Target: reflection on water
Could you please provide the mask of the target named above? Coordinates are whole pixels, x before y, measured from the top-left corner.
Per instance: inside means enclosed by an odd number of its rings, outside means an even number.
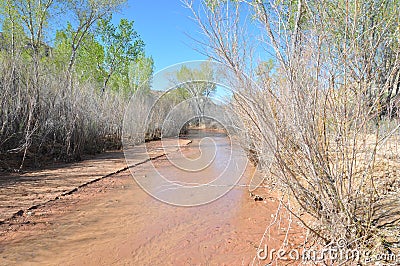
[[[248,161],[242,149],[223,133],[206,132],[200,131],[191,131],[187,137],[193,140],[190,151],[171,153],[166,156],[168,160],[149,169],[149,174],[145,177],[134,177],[144,190],[161,201],[180,206],[195,206],[207,203],[217,199],[225,194],[234,187],[242,176],[246,168]]]

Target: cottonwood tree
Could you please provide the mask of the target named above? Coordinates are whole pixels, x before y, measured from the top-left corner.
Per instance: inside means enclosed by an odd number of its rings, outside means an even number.
[[[108,16],[119,9],[126,0],[98,0],[94,1],[90,0],[66,0],[65,4],[66,4],[68,10],[67,12],[74,20],[71,25],[75,25],[72,35],[71,45],[70,47],[71,51],[67,69],[69,76],[69,85],[72,90],[72,78],[73,70],[77,55],[78,52],[86,35],[96,26],[97,21]]]
[[[27,45],[29,51],[32,58],[34,71],[33,82],[33,86],[36,91],[37,98],[40,94],[38,86],[40,73],[39,72],[39,62],[44,55],[45,57],[49,47],[45,43],[44,39],[45,31],[48,25],[49,20],[54,13],[56,8],[54,0],[47,0],[43,1],[39,0],[18,0],[14,1],[14,5],[23,24],[24,29],[29,41]]]
[[[142,87],[150,89],[152,80],[152,76],[154,71],[154,61],[151,57],[147,57],[143,54],[144,55],[140,55],[134,59],[131,63],[129,67],[129,74],[130,88],[131,92],[135,92],[139,87]]]
[[[18,51],[21,51],[21,47],[27,39],[25,35],[21,17],[17,9],[16,5],[17,4],[13,1],[8,0],[0,3],[0,13],[2,29],[1,31],[2,33],[1,35],[2,39],[1,50],[7,51],[12,58],[16,58],[15,57]]]
[[[169,78],[173,85],[177,87],[177,94],[184,100],[191,98],[194,100],[196,110],[199,117],[198,121],[199,125],[201,122],[201,118],[204,114],[205,108],[207,104],[207,99],[216,89],[216,84],[212,82],[215,78],[215,74],[209,62],[202,62],[198,68],[191,69],[191,68],[184,66],[174,73],[170,73]]]
[[[4,57],[11,57],[10,62],[15,62],[18,58],[23,52],[22,48],[26,42],[27,38],[23,26],[21,17],[17,9],[16,5],[14,1],[8,0],[0,3],[0,8],[1,26],[2,24],[1,33],[1,40],[0,49]],[[15,90],[17,79],[16,81],[15,64],[13,63],[11,65],[11,85]]]
[[[112,78],[116,81],[113,87],[118,86],[122,88],[128,88],[130,83],[129,78],[129,67],[136,60],[140,60],[140,57],[144,57],[144,43],[134,28],[133,21],[129,21],[126,19],[121,19],[117,26],[113,25],[111,21],[112,17],[111,16],[99,20],[97,31],[105,50],[105,56],[102,68],[105,74],[103,82],[103,92]],[[152,64],[152,61],[147,61],[146,64]]]
[[[80,82],[90,81],[101,86],[104,75],[102,67],[104,60],[104,48],[93,33],[89,33],[82,39],[81,48],[76,55],[75,70],[77,77]],[[66,29],[57,31],[55,41],[55,46],[53,52],[53,60],[55,64],[60,71],[64,71],[66,62],[68,62],[71,56],[71,50],[72,40],[74,32],[70,23],[68,23]]]
[[[127,102],[125,96],[110,90],[100,94],[106,74],[104,70],[105,54],[104,44],[95,30],[99,19],[107,17],[121,6],[125,1],[61,0],[6,0],[0,2],[0,22],[1,26],[0,43],[0,168],[10,170],[22,168],[27,161],[33,166],[39,166],[48,160],[75,160],[85,153],[99,152],[107,148],[118,147],[119,143],[124,109]],[[67,19],[56,21],[58,27],[62,22],[65,27],[54,35],[53,23],[60,13]]]
[[[80,48],[75,55],[74,71],[79,81],[84,81],[89,80],[98,84],[102,91],[105,91],[107,87],[114,91],[120,91],[126,93],[132,92],[142,85],[149,86],[150,78],[153,72],[153,59],[145,56],[144,49],[144,43],[134,29],[132,23],[123,18],[117,26],[113,25],[111,21],[111,17],[104,19],[100,19],[96,25],[96,29],[88,33],[81,39]],[[56,36],[54,54],[56,64],[60,70],[64,69],[65,64],[71,57],[72,53],[71,48],[75,32],[71,24],[68,23],[66,29],[57,31]],[[141,84],[146,81],[149,84]]]
[[[6,30],[5,37],[10,33],[11,47],[11,55],[14,60],[18,47],[31,59],[24,63],[32,66],[33,72],[26,81],[30,83],[26,91],[30,97],[27,111],[28,115],[25,126],[25,136],[24,143],[16,150],[24,150],[22,162],[20,167],[22,167],[24,162],[28,147],[29,147],[33,136],[38,127],[38,121],[37,117],[41,110],[39,110],[39,103],[41,96],[40,79],[41,75],[40,60],[44,57],[48,55],[49,47],[44,43],[45,32],[50,18],[54,13],[54,0],[39,1],[24,0],[6,1],[1,5],[3,12],[5,15],[5,20],[2,28]],[[15,87],[15,70],[13,65],[12,74],[12,86]],[[23,40],[22,35],[17,32],[21,29],[21,25],[27,40]],[[6,28],[8,23],[9,31]]]

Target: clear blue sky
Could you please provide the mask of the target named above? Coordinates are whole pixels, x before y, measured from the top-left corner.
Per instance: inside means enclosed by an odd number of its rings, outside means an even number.
[[[186,61],[195,60],[206,59],[206,57],[193,49],[197,44],[185,34],[198,33],[199,29],[195,23],[189,17],[191,14],[189,10],[184,7],[180,0],[155,0],[151,1],[141,0],[129,0],[126,7],[120,13],[114,15],[115,24],[117,24],[120,18],[126,18],[130,20],[134,20],[134,26],[146,45],[145,49],[147,54],[153,57],[155,64],[155,72],[174,64]]]

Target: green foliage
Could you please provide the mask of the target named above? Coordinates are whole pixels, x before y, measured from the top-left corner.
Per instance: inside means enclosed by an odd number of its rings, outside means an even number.
[[[46,30],[49,24],[49,19],[54,15],[56,7],[54,6],[55,1],[53,0],[38,1],[22,0],[15,0],[12,4],[16,13],[15,14],[21,21],[25,32],[28,37],[29,41],[29,45],[32,56],[35,61],[39,59],[39,55],[42,50],[43,46],[46,46],[44,41],[45,37]]]
[[[206,101],[204,101],[203,97],[209,97],[216,89],[216,85],[214,82],[215,78],[214,77],[215,74],[211,65],[207,62],[203,62],[196,68],[190,68],[183,65],[178,71],[167,74],[170,75],[170,79],[175,87],[175,89],[169,92],[169,99],[174,102],[178,103],[190,98],[193,99],[192,103],[197,111],[200,118],[204,113],[206,106]],[[198,124],[201,120],[199,117]]]
[[[2,40],[1,49],[11,49],[16,50],[21,48],[26,40],[26,35],[24,29],[22,25],[22,21],[17,10],[14,2],[8,0],[0,4],[1,18],[1,24]]]
[[[310,15],[306,7],[304,2],[302,3],[300,11],[299,8],[299,1],[304,1],[302,0],[289,0],[287,1],[283,1],[282,6],[283,4],[283,8],[286,12],[285,13],[286,16],[285,19],[287,22],[287,29],[292,30],[296,29],[295,28],[297,16],[299,19],[298,26],[302,28],[303,29],[307,29],[305,28],[310,27],[309,18],[310,20]]]
[[[137,89],[140,84],[150,85],[154,62],[151,57],[146,57],[144,51],[144,43],[134,29],[133,22],[124,19],[115,27],[111,22],[111,16],[127,0],[4,0],[0,4],[0,94],[2,101],[0,112],[0,165],[2,168],[2,159],[8,157],[12,153],[19,161],[18,165],[22,169],[25,159],[34,157],[39,162],[44,157],[74,159],[89,151],[100,151],[110,146],[110,140],[118,146],[119,145],[123,114],[127,100],[123,92],[127,93]],[[49,29],[56,17],[66,17],[66,24],[53,34]],[[54,44],[45,43],[54,40]],[[107,87],[107,91],[100,92]]]
[[[96,39],[94,34],[90,33],[83,38],[81,46],[77,54],[75,65],[75,71],[80,82],[89,81],[94,83],[100,85],[103,79],[104,74],[101,68],[101,65],[104,60],[104,48]],[[60,71],[66,71],[67,63],[70,59],[72,51],[71,50],[72,40],[75,33],[70,23],[68,23],[66,30],[59,30],[56,34],[55,47],[53,52],[54,56],[54,63]]]
[[[91,33],[87,33],[83,36],[78,49],[75,53],[74,66],[74,73],[81,82],[88,81],[93,82],[104,90],[108,88],[114,91],[121,91],[126,94],[137,89],[143,82],[145,86],[149,87],[154,65],[153,59],[145,56],[144,51],[144,43],[134,29],[133,22],[123,18],[117,26],[113,25],[109,16],[105,19],[99,19],[96,30]],[[60,71],[66,70],[73,51],[72,47],[75,38],[80,35],[73,28],[70,22],[65,29],[57,31],[56,36],[54,53],[54,60],[55,64]]]
[[[14,54],[18,52],[26,60],[35,62],[35,68],[41,62],[49,66],[53,65],[59,72],[67,72],[71,80],[73,75],[81,82],[92,82],[104,90],[108,88],[115,91],[122,91],[127,92],[136,90],[142,83],[149,88],[154,64],[153,59],[145,56],[143,41],[135,30],[133,22],[122,18],[118,25],[114,25],[111,21],[113,12],[118,9],[126,0],[115,0],[111,1],[101,0],[68,0],[57,3],[53,0],[37,1],[20,0],[16,1],[7,0],[0,3],[1,35],[1,52]],[[48,38],[55,40],[53,49],[45,43],[46,28],[56,9],[56,4],[61,4],[70,18],[65,28],[56,32],[55,37]],[[37,73],[37,77],[41,76]]]
[[[81,80],[90,80],[94,81],[98,83],[102,81],[105,72],[101,70],[101,65],[104,60],[104,47],[98,42],[93,34],[89,34],[84,39],[76,64],[76,71]]]
[[[111,23],[112,16],[108,17],[108,18],[99,20],[97,32],[105,48],[104,55],[104,61],[101,67],[105,75],[104,84],[104,90],[110,82],[110,87],[115,90],[119,90],[129,88],[131,84],[129,77],[129,68],[133,62],[140,64],[139,58],[144,56],[144,43],[136,31],[134,30],[133,21],[129,21],[125,19],[121,19],[118,25],[116,26]],[[145,62],[142,60],[143,64],[146,65],[153,64],[152,60]]]
[[[270,60],[260,62],[257,67],[256,71],[256,75],[259,76],[268,75],[272,70],[274,66],[274,61],[272,59],[268,59]]]
[[[70,23],[68,23],[67,26],[68,27],[64,30],[59,30],[56,32],[55,45],[53,53],[54,58],[54,62],[59,70],[63,69],[68,61],[71,55],[71,49],[70,49],[72,42],[72,27]]]
[[[135,60],[131,62],[129,69],[129,75],[130,87],[129,85],[130,90],[135,91],[140,87],[145,88],[143,89],[149,90],[151,85],[151,78],[153,74],[154,70],[154,61],[151,57],[147,57],[143,54],[144,55],[139,55]]]
[[[180,85],[179,87],[186,89],[192,97],[203,96],[207,96],[211,93],[216,90],[216,85],[210,81],[214,81],[214,75],[212,67],[207,63],[203,63],[196,69],[191,69],[183,65],[180,70],[175,73],[175,83]],[[188,81],[192,81],[184,84],[178,84],[184,82]]]

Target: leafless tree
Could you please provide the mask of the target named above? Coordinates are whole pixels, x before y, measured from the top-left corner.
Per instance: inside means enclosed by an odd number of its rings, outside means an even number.
[[[224,63],[237,75],[231,85],[238,91],[234,96],[235,109],[247,124],[249,141],[243,146],[252,152],[262,169],[270,173],[269,179],[276,182],[285,195],[296,203],[286,207],[319,239],[326,242],[343,238],[351,245],[363,249],[375,248],[375,252],[393,249],[398,242],[400,214],[398,198],[400,194],[399,183],[396,178],[399,169],[397,144],[399,137],[399,117],[395,110],[395,100],[400,65],[397,20],[400,10],[395,3],[382,1],[350,2],[335,5],[319,1],[278,2],[272,1],[205,1],[199,5],[187,0],[183,2],[192,13],[203,34],[198,40],[204,47],[203,52],[220,62]],[[273,69],[266,73],[254,70],[254,66],[262,66],[264,62],[251,55],[262,48],[267,57],[260,54],[260,58],[272,58],[275,62]],[[250,43],[246,34],[257,35],[257,44]],[[253,24],[249,24],[249,16],[253,18]],[[385,73],[379,67],[384,65]]]

